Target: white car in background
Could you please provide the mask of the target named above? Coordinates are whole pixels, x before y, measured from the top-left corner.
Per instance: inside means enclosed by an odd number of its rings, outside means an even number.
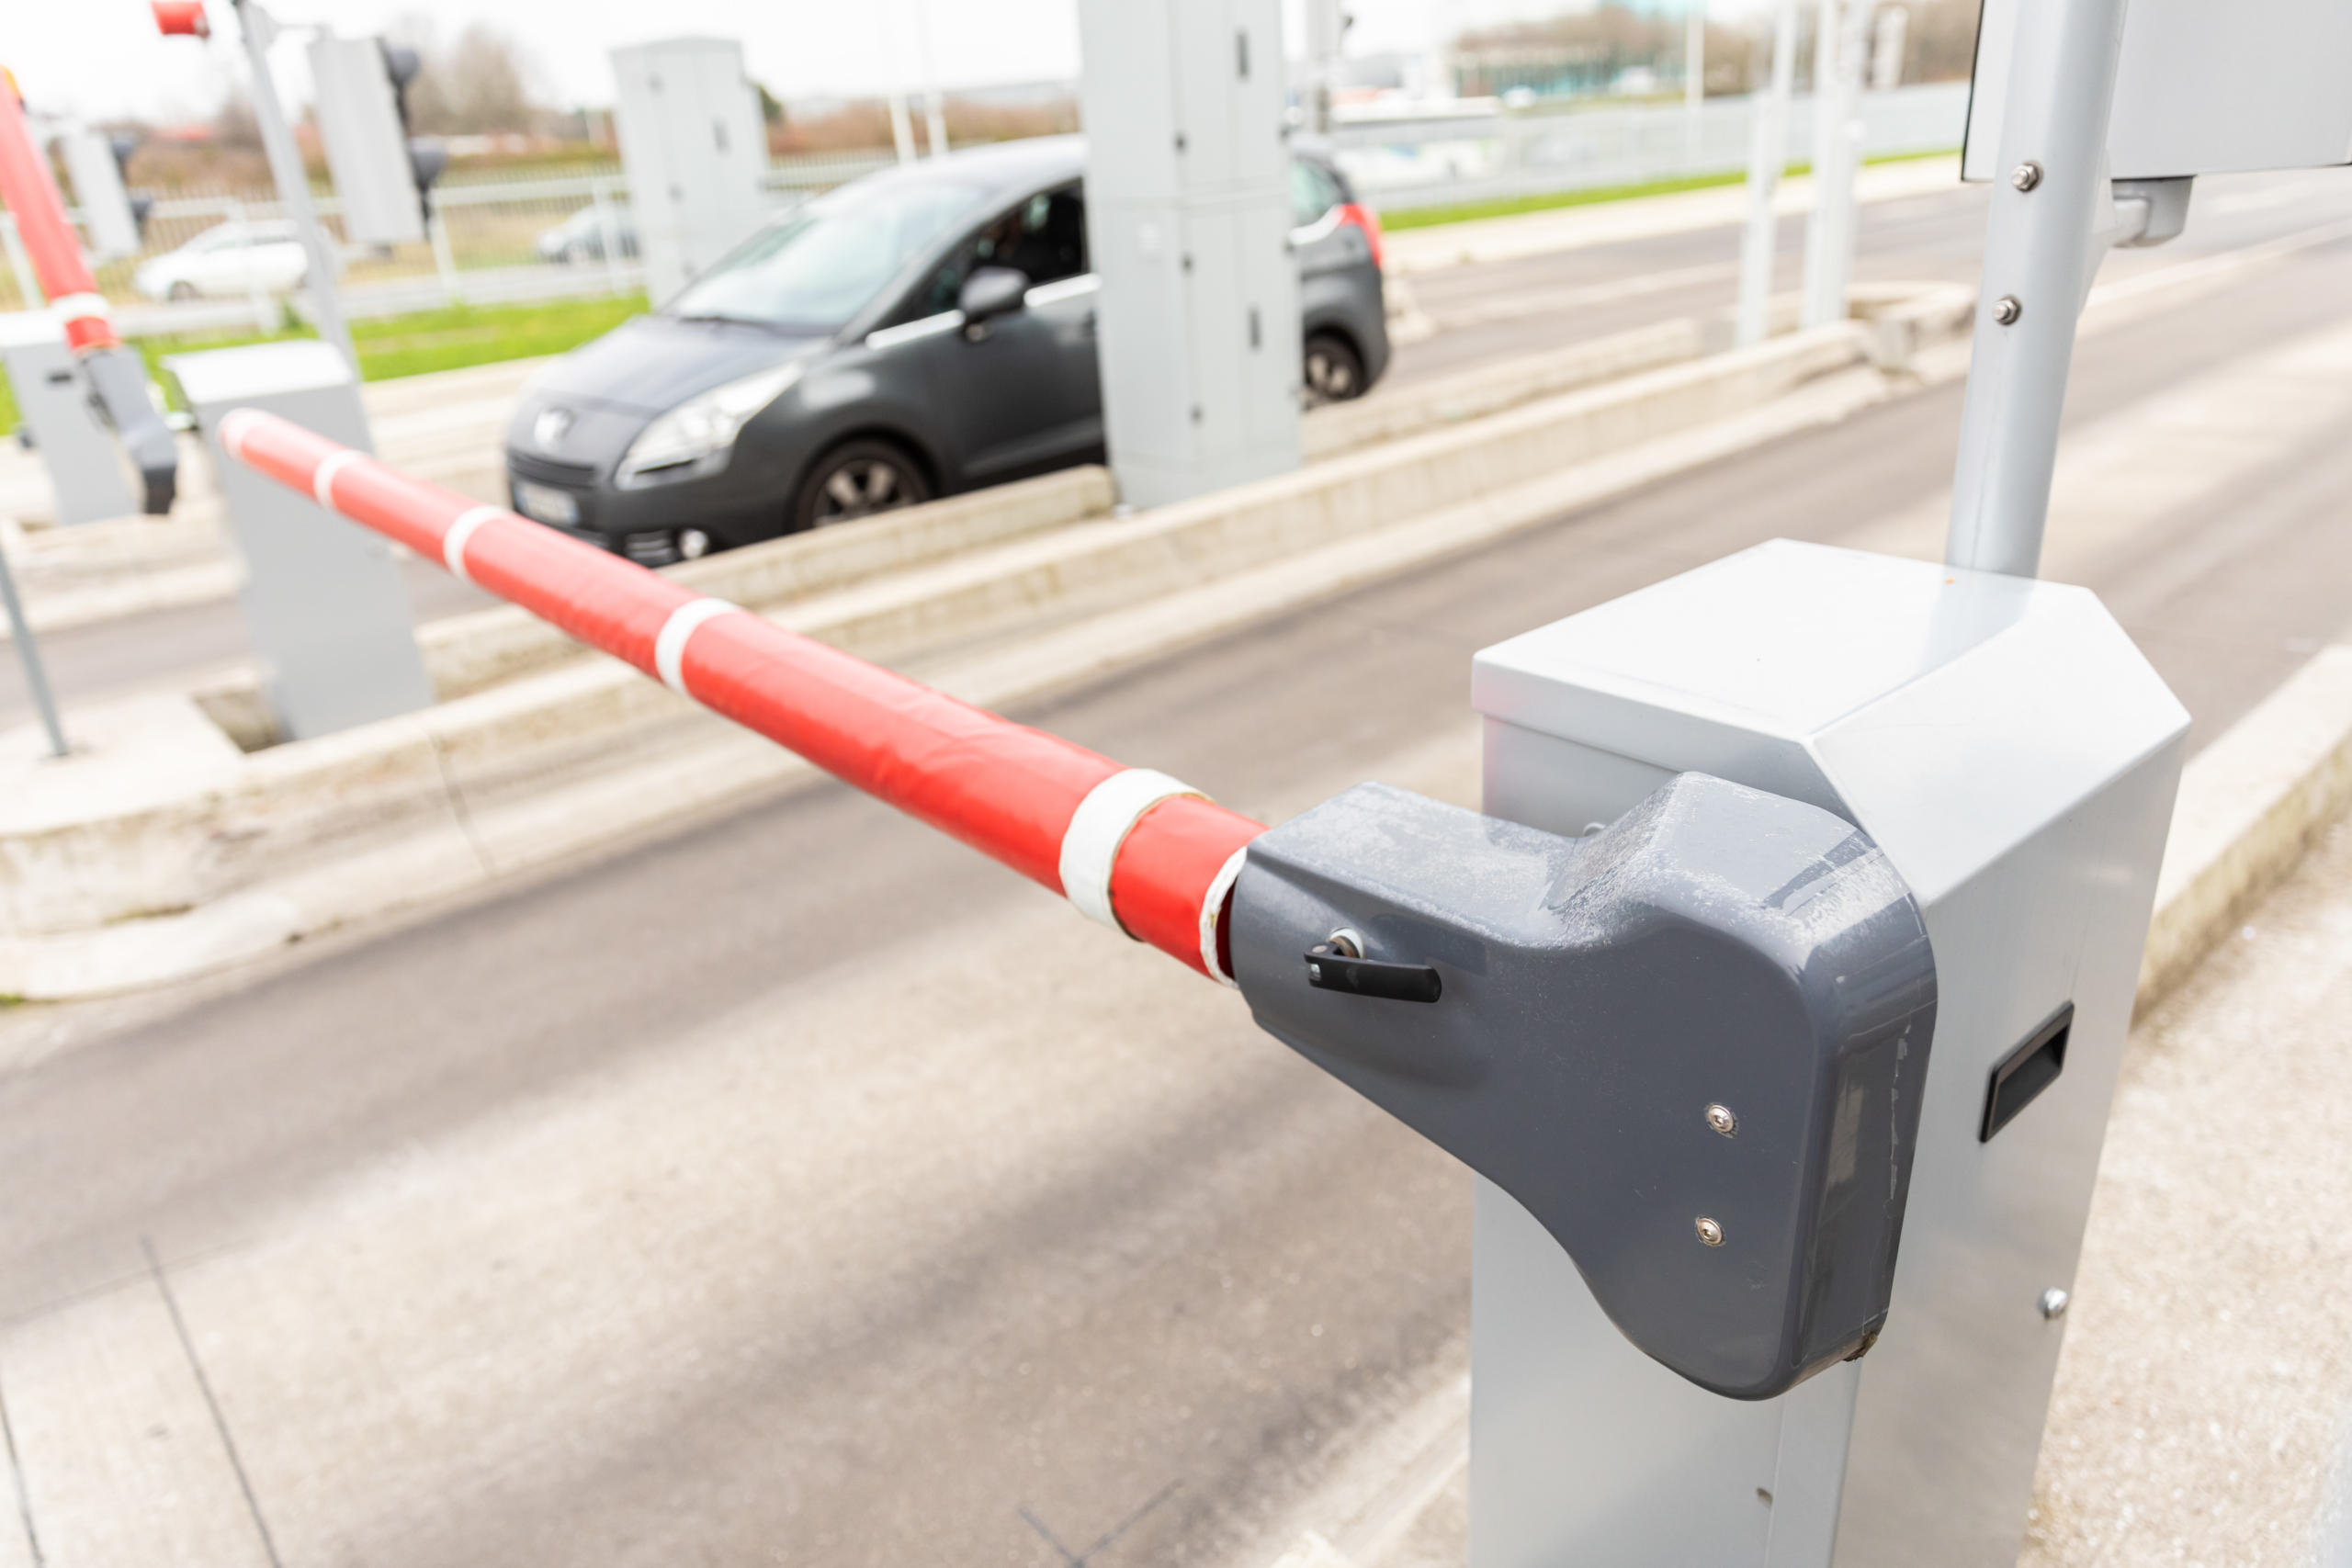
[[[288,221],[225,221],[205,231],[178,248],[144,263],[136,272],[132,285],[141,294],[155,299],[185,300],[247,297],[257,288],[273,294],[291,290],[302,282],[307,267],[305,254]]]

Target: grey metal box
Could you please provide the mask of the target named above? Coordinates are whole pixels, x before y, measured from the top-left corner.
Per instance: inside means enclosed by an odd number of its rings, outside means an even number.
[[[1562,1251],[1513,1201],[1482,1182],[1475,1218],[1473,1568],[1595,1564],[2006,1568],[2017,1556],[2064,1321],[2041,1315],[2041,1292],[2072,1284],[2182,756],[2188,716],[2095,596],[2079,588],[1778,541],[1486,649],[1475,660],[1473,702],[1485,716],[1487,811],[1563,834],[1611,820],[1679,771],[1701,771],[1826,807],[1863,828],[1889,855],[1925,910],[1941,994],[1890,1318],[1875,1348],[1774,1400],[1743,1404],[1706,1393],[1645,1359],[1605,1320]],[[2062,1074],[2011,1124],[1979,1141],[1992,1069],[2068,1003],[2075,1008]]]
[[[319,130],[341,203],[345,239],[353,243],[394,243],[424,241],[426,237],[406,135],[379,41],[375,39],[339,39],[323,31],[308,45],[308,56],[315,85]]]
[[[311,738],[430,706],[435,695],[413,636],[412,611],[390,543],[223,454],[218,441],[219,420],[234,408],[261,409],[363,452],[373,450],[358,389],[342,355],[327,343],[302,341],[219,350],[167,357],[163,366],[177,379],[206,438],[244,572],[238,596],[268,697],[288,739]]]
[[[0,314],[0,355],[25,424],[29,428],[51,486],[57,525],[76,525],[128,516],[139,511],[119,446],[92,406],[90,388],[64,340],[62,324],[47,310]]]
[[[136,220],[108,137],[102,131],[79,128],[58,138],[74,187],[75,201],[89,232],[94,260],[102,262],[138,254],[143,249]]]
[[[1084,0],[1080,8],[1084,60],[1080,103],[1088,135],[1088,227],[1091,266],[1102,280],[1099,335],[1107,444],[1124,500],[1155,505],[1295,468],[1299,464],[1300,314],[1295,262],[1292,258],[1281,6],[1277,0]]]
[[[2159,178],[2214,173],[2330,166],[2352,162],[2352,96],[2344,80],[2352,55],[2352,6],[2335,0],[2132,0],[2126,12],[2108,141],[2112,178]],[[2018,23],[2026,0],[1986,0],[1982,12],[1962,175],[1973,181],[1994,179]]]
[[[747,77],[740,43],[716,39],[679,39],[616,50],[611,55],[616,84],[616,125],[650,297],[658,309],[757,228],[770,210],[764,119]]]

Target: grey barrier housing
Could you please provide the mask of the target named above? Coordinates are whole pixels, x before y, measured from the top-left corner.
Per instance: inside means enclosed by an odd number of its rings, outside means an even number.
[[[66,526],[127,516],[138,509],[114,445],[81,377],[74,355],[65,343],[62,325],[45,310],[0,315],[0,364],[4,364],[23,420],[30,433],[51,487],[57,525]]]
[[[1819,809],[1867,835],[1916,903],[1935,956],[1934,1041],[1919,1081],[1902,1234],[1883,1334],[1862,1360],[1831,1365],[1769,1399],[1724,1399],[1672,1374],[1615,1324],[1581,1253],[1573,1266],[1526,1196],[1482,1175],[1476,1184],[1472,1303],[1472,1567],[1989,1568],[2017,1560],[2065,1320],[2047,1313],[2045,1292],[2072,1290],[2183,750],[2187,716],[2122,629],[2087,591],[2029,579],[1782,541],[1747,550],[1483,650],[1473,664],[1472,700],[1485,717],[1485,810],[1489,817],[1568,837],[1639,812],[1679,775],[1703,773]]]
[[[1511,1192],[1567,1251],[1603,1311],[1635,1347],[1701,1387],[1738,1399],[1764,1399],[1871,1347],[1887,1315],[1936,1005],[1935,966],[1919,909],[1882,852],[1849,823],[1819,807],[1686,773],[1592,837],[1567,839],[1371,784],[1348,792],[1254,841],[1234,897],[1233,970],[1259,1024]],[[1318,973],[1319,946],[1341,931],[1373,960],[1433,969],[1437,982],[1412,1000],[1349,993]]]
[[[169,513],[176,490],[177,444],[151,399],[145,366],[136,351],[120,347],[75,354],[65,343],[62,325],[48,310],[0,314],[0,355],[51,484],[58,525],[69,525],[125,516],[139,508],[157,516]],[[140,476],[141,495],[134,504],[116,442]]]
[[[288,739],[308,739],[430,706],[435,694],[414,638],[411,608],[390,543],[224,455],[219,449],[219,420],[232,409],[250,408],[279,415],[331,439],[363,451],[373,451],[358,387],[343,355],[322,341],[291,341],[177,355],[165,360],[205,434],[244,574],[238,599],[272,705]]]

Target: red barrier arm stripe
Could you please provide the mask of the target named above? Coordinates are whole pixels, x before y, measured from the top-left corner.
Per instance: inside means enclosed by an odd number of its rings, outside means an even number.
[[[1071,822],[1099,789],[1113,801],[1134,772],[1072,742],[1008,720],[686,588],[593,546],[410,477],[273,415],[240,409],[222,419],[216,434],[228,455],[507,598],[835,774],[1059,893]],[[1163,780],[1128,822],[1129,807],[1095,807],[1100,848],[1069,849],[1074,865],[1092,867],[1097,900],[1107,877],[1110,908],[1119,927],[1203,973],[1230,983],[1224,942],[1232,872],[1261,826]]]
[[[64,321],[67,342],[77,351],[119,345],[106,311],[106,304],[85,262],[50,169],[15,92],[0,77],[0,193],[14,219],[41,288]]]

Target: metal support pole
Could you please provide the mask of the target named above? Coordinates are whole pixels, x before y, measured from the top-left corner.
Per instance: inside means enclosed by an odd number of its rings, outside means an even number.
[[[279,325],[277,314],[255,268],[248,262],[243,275],[249,306],[253,312],[255,331],[264,335],[273,334]],[[225,199],[224,209],[227,221],[245,230],[251,242],[246,211],[241,200],[232,197]]]
[[[1873,0],[1846,0],[1836,35],[1827,47],[1828,72],[1816,71],[1815,164],[1813,174],[1815,196],[1808,235],[1803,321],[1807,328],[1816,327],[1845,320],[1857,227],[1854,186],[1861,159],[1863,129],[1860,117],[1860,73],[1874,6]],[[1827,0],[1822,25],[1828,28]]]
[[[1306,12],[1307,53],[1310,71],[1309,100],[1306,106],[1308,129],[1317,135],[1327,135],[1332,127],[1332,101],[1338,84],[1338,68],[1346,24],[1341,0],[1306,0]]]
[[[1686,12],[1685,90],[1685,107],[1695,116],[1702,106],[1704,96],[1705,49],[1704,43],[1705,14],[1704,0],[1690,0]]]
[[[243,44],[250,63],[254,112],[275,182],[308,260],[308,288],[320,334],[342,352],[356,378],[359,373],[356,353],[335,293],[334,260],[311,197],[308,176],[277,94],[266,52],[277,26],[256,0],[233,0]]]
[[[5,242],[8,258],[22,301],[20,309],[29,310],[41,309],[47,301],[24,245],[15,215],[0,212],[0,242]]]
[[[943,96],[937,76],[926,0],[914,0],[914,22],[917,39],[919,63],[922,75],[925,107],[927,155],[933,158],[943,157],[949,150]]]
[[[598,177],[592,185],[592,200],[596,212],[601,248],[606,269],[610,291],[615,295],[625,293],[619,230],[610,194],[609,181]]]
[[[893,12],[898,0],[884,0],[878,9],[888,71],[893,83],[887,95],[895,152],[899,164],[915,162],[917,154],[907,93],[902,86],[897,85],[902,68]]]
[[[446,212],[438,192],[430,192],[426,197],[429,235],[438,279],[447,304],[454,307],[464,303],[462,289],[447,228]]]
[[[2125,15],[2125,0],[2068,0],[2068,4],[2021,6],[2009,74],[1962,431],[1947,555],[1948,564],[2030,578],[2038,568],[2076,324],[2097,250],[2093,231],[2106,181],[2105,149]]]
[[[1807,221],[1802,295],[1802,323],[1808,328],[1822,323],[1816,319],[1817,304],[1822,293],[1821,276],[1827,262],[1826,223],[1831,172],[1836,161],[1836,112],[1834,85],[1837,66],[1837,44],[1842,10],[1841,0],[1817,0],[1813,76],[1814,133],[1810,173],[1814,197]]]
[[[24,611],[5,552],[0,550],[0,593],[28,689],[34,700],[54,756],[63,758],[70,753],[54,700],[28,617]]]
[[[1775,204],[1778,182],[1784,165],[1797,38],[1797,0],[1779,0],[1774,21],[1770,85],[1753,110],[1748,175],[1749,210],[1744,237],[1736,338],[1740,347],[1760,344],[1770,335],[1771,294],[1777,256],[1778,223]]]

